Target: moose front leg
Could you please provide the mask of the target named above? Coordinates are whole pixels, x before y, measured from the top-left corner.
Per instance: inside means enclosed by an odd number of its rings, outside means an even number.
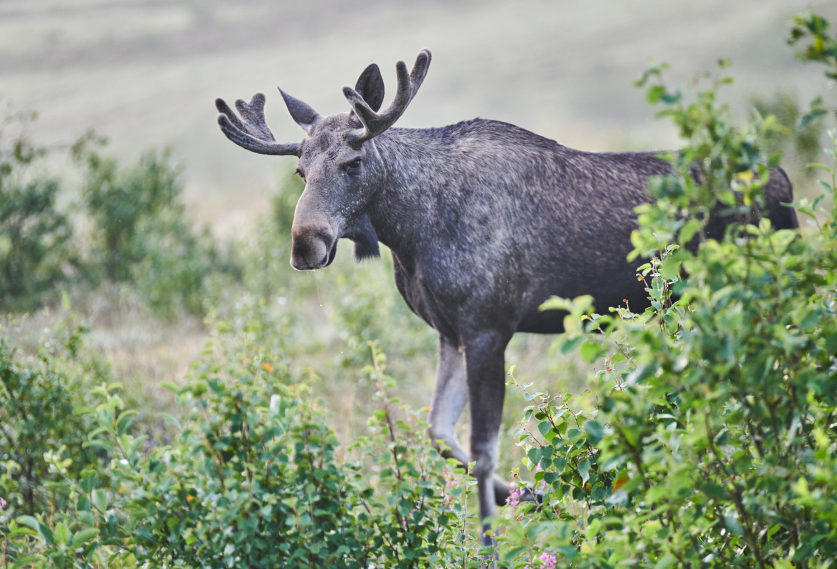
[[[430,426],[429,431],[430,437],[434,444],[442,443],[448,448],[440,453],[446,458],[453,458],[466,467],[470,459],[468,453],[462,448],[455,435],[455,425],[461,413],[468,401],[468,392],[465,377],[465,368],[464,357],[458,346],[444,336],[440,336],[439,356],[435,388],[430,416]]]
[[[474,474],[477,479],[481,518],[483,525],[483,544],[490,545],[493,541],[485,532],[490,529],[490,524],[485,520],[495,515],[495,494],[494,473],[499,457],[499,432],[501,423],[505,388],[504,351],[510,338],[495,332],[482,332],[467,340],[465,346],[466,378],[471,408],[471,458],[475,463]]]
[[[466,469],[471,458],[461,445],[455,434],[455,425],[469,399],[466,377],[464,356],[458,345],[445,337],[440,335],[439,358],[437,368],[436,382],[430,416],[429,435],[435,446],[440,442],[448,448],[441,451],[442,457],[455,459]],[[492,479],[494,490],[494,500],[497,505],[504,505],[509,495],[508,482],[495,474]]]

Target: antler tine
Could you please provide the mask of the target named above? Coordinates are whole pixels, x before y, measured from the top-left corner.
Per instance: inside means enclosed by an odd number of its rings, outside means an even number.
[[[264,115],[265,96],[261,93],[255,93],[248,104],[240,99],[236,100],[235,105],[241,116],[241,120],[222,98],[216,99],[216,108],[222,114],[218,115],[217,121],[221,129],[228,139],[240,146],[255,153],[270,155],[298,155],[300,143],[278,143],[266,123]]]
[[[350,87],[343,87],[343,93],[364,127],[352,133],[353,142],[359,144],[381,134],[393,125],[404,112],[409,104],[416,94],[427,73],[431,58],[430,50],[424,49],[419,52],[412,70],[409,74],[406,65],[403,61],[396,62],[396,70],[398,86],[394,100],[388,108],[380,113],[374,112],[358,93]]]

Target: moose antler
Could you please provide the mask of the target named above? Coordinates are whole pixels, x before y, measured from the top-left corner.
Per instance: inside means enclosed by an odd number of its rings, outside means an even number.
[[[358,129],[350,133],[350,141],[355,144],[359,144],[381,134],[393,125],[404,112],[421,85],[427,73],[431,59],[430,50],[424,49],[419,52],[412,70],[408,75],[406,64],[402,61],[397,62],[396,69],[398,85],[395,97],[389,108],[379,114],[373,110],[355,90],[347,86],[343,88],[343,92],[353,110],[363,125],[363,129]]]
[[[256,153],[270,155],[293,155],[298,156],[300,143],[278,143],[266,123],[264,114],[265,96],[261,93],[255,93],[248,104],[241,99],[235,100],[235,105],[241,116],[240,120],[223,99],[217,98],[215,102],[217,110],[223,114],[218,115],[217,122],[227,138],[239,146]]]

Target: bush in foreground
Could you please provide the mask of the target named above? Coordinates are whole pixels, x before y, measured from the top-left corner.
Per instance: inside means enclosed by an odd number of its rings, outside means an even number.
[[[567,309],[566,332],[556,343],[563,352],[578,348],[582,357],[600,368],[593,394],[596,410],[584,413],[567,405],[567,399],[544,393],[526,394],[533,403],[524,419],[534,419],[538,433],[523,427],[517,434],[528,448],[528,461],[544,494],[544,511],[529,514],[507,528],[507,537],[516,547],[505,551],[510,562],[520,558],[519,550],[547,548],[573,567],[613,567],[626,564],[641,567],[829,567],[837,560],[837,472],[834,468],[837,457],[837,208],[827,212],[816,204],[799,203],[799,211],[815,219],[818,230],[804,236],[788,230],[776,231],[756,213],[772,160],[759,155],[760,144],[772,121],[756,117],[745,131],[733,128],[715,94],[723,78],[688,103],[660,82],[649,87],[649,100],[662,102],[690,145],[671,159],[679,174],[651,182],[655,203],[640,208],[639,228],[633,237],[637,254],[655,258],[640,270],[653,304],[643,315],[621,308],[608,315],[594,314],[590,298],[549,301],[550,307]],[[720,242],[703,239],[704,212],[723,203],[741,220]],[[827,30],[815,16],[797,18],[814,36],[815,45],[837,46],[834,38],[818,37]],[[835,159],[823,188],[834,196],[837,164]],[[697,234],[702,244],[694,254],[681,247]],[[692,164],[701,164],[700,185],[693,179]],[[830,156],[835,157],[837,142],[832,131]],[[661,76],[655,68],[645,78]]]

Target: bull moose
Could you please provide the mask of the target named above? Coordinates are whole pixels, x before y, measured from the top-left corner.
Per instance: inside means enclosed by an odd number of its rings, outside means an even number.
[[[593,153],[574,150],[511,124],[479,118],[440,128],[391,128],[413,100],[427,73],[432,54],[422,49],[410,73],[402,60],[396,64],[397,90],[392,104],[381,113],[385,84],[375,63],[365,68],[354,88],[342,88],[351,111],[325,117],[303,102],[280,90],[292,118],[308,135],[302,142],[277,143],[264,119],[265,96],[257,92],[250,101],[236,100],[240,119],[221,98],[216,100],[219,125],[226,136],[239,146],[259,154],[295,156],[306,187],[297,204],[292,227],[292,266],[299,271],[326,268],[334,259],[340,237],[354,241],[356,259],[379,256],[379,241],[391,249],[396,286],[411,309],[439,333],[439,358],[430,421],[430,437],[445,444],[445,454],[464,464],[474,461],[482,520],[493,515],[510,494],[507,484],[494,474],[499,452],[498,440],[505,390],[504,351],[514,332],[561,333],[563,312],[538,310],[550,296],[573,297],[590,293],[600,309],[629,302],[632,307],[647,307],[647,294],[635,275],[640,260],[629,262],[630,234],[637,226],[634,207],[649,200],[645,190],[648,177],[672,173],[670,165],[652,153]],[[775,228],[797,228],[796,212],[781,203],[792,201],[792,188],[783,171],[775,169],[766,188],[766,209]],[[466,404],[471,406],[470,455],[455,438],[454,425]]]

